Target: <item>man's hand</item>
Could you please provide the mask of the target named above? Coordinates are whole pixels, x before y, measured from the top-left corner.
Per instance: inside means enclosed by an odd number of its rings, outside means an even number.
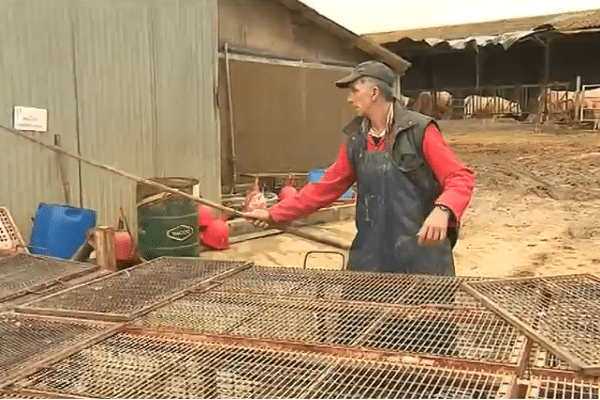
[[[269,211],[260,209],[249,212],[242,213],[246,219],[250,220],[253,225],[260,228],[265,229],[274,224],[274,223],[270,218]]]
[[[418,233],[418,241],[419,245],[428,245],[437,244],[443,241],[446,237],[449,218],[450,216],[448,212],[443,210],[436,206],[427,218]]]

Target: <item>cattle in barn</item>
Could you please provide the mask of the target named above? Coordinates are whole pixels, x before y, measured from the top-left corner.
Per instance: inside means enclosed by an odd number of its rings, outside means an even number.
[[[560,91],[548,89],[543,89],[538,97],[539,112],[540,112],[542,122],[550,119],[551,120],[557,122],[564,122],[573,121],[576,117],[577,104],[579,101],[578,96],[575,92],[564,90]]]
[[[400,95],[400,96],[399,100],[403,107],[407,108],[412,100],[411,98],[403,95]]]
[[[576,98],[576,106],[577,110],[582,109],[582,114],[585,119],[590,113],[594,120],[593,129],[597,130],[600,129],[600,88],[596,89],[586,90],[577,93]]]
[[[415,101],[411,110],[433,117],[443,119],[447,119],[450,117],[452,109],[452,104],[453,96],[448,92],[445,91],[435,92],[435,99],[431,92],[421,92]]]
[[[482,117],[510,116],[518,119],[522,113],[521,107],[517,102],[497,96],[489,96],[469,95],[464,100],[464,114],[466,118],[471,118],[476,115]]]

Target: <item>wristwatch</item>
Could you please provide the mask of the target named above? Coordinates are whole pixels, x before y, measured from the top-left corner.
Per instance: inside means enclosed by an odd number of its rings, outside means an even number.
[[[443,205],[439,204],[441,205],[437,205],[435,206],[445,212],[448,216],[448,217],[452,216],[452,212],[451,209],[444,205]]]

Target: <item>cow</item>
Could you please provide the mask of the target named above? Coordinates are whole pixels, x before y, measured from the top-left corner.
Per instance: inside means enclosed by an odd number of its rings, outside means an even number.
[[[581,110],[585,119],[587,113],[591,113],[594,120],[593,129],[596,130],[600,129],[600,88],[596,89],[586,90],[580,92],[576,94],[575,106],[577,111]]]
[[[520,116],[522,112],[519,103],[497,96],[487,96],[469,95],[464,100],[464,114],[466,118],[471,118],[476,115],[482,117],[510,116],[516,118]]]
[[[412,110],[432,117],[443,119],[449,119],[452,109],[452,104],[453,96],[448,92],[445,91],[435,92],[435,99],[431,92],[421,92],[415,101],[412,107]]]

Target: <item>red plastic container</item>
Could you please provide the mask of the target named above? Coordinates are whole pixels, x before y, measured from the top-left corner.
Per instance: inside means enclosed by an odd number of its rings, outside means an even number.
[[[132,238],[127,231],[115,231],[115,247],[116,257],[117,261],[135,261],[136,257],[135,251]]]

